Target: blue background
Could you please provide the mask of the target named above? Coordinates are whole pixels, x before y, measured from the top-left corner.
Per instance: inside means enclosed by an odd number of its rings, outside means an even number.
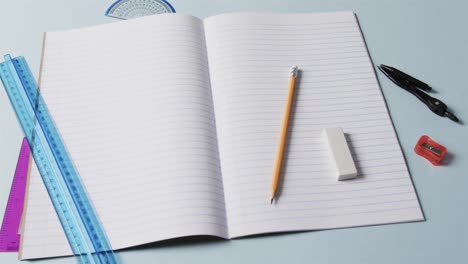
[[[465,124],[456,124],[446,118],[440,118],[432,113],[414,97],[394,85],[379,73],[380,82],[427,220],[423,222],[322,231],[252,237],[228,241],[214,239],[201,241],[196,239],[182,241],[159,243],[122,251],[119,255],[125,263],[356,263],[468,263],[468,128],[468,92],[468,1],[461,0],[443,1],[416,0],[352,1],[339,0],[307,1],[252,0],[218,1],[199,0],[195,1],[170,0],[178,13],[192,14],[201,18],[225,12],[251,11],[268,12],[318,12],[351,10],[357,13],[373,61],[378,64],[383,63],[397,67],[430,84],[436,91],[435,96],[445,102]],[[116,21],[103,15],[113,1],[16,0],[12,1],[0,0],[0,54],[11,53],[15,56],[25,55],[34,73],[38,73],[42,38],[42,32],[74,28]],[[21,131],[2,87],[0,91],[0,218],[2,218],[22,138]],[[413,148],[419,137],[425,133],[448,148],[450,155],[443,166],[435,167],[415,154]],[[0,263],[16,263],[16,253],[0,253]],[[34,263],[76,263],[73,258],[40,260]]]

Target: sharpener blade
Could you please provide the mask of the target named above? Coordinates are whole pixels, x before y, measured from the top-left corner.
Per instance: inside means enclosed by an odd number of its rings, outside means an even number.
[[[422,146],[426,149],[433,153],[434,154],[438,156],[440,156],[442,152],[441,150],[432,146],[427,143],[422,143]]]

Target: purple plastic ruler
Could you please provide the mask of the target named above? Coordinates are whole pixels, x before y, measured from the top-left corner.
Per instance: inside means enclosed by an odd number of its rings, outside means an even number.
[[[24,138],[22,144],[10,192],[4,216],[0,232],[0,252],[18,252],[19,248],[20,236],[18,233],[21,221],[26,187],[29,166],[30,152],[29,146],[26,138]]]

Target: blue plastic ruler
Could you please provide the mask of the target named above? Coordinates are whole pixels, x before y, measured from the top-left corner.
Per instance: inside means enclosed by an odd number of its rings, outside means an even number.
[[[35,80],[24,58],[20,57],[13,58],[6,54],[4,63],[0,63],[0,76],[23,132],[28,141],[31,151],[44,183],[72,250],[80,263],[119,263],[106,236],[102,226],[69,155],[49,112],[36,84]]]
[[[122,19],[128,19],[145,16],[156,14],[171,13],[175,13],[175,10],[172,5],[168,2],[164,0],[118,0],[108,8],[106,12],[106,16]]]

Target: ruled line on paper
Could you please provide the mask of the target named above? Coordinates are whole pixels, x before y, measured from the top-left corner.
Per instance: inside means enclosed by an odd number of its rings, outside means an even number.
[[[226,237],[227,225],[217,143],[203,25],[201,21],[192,17],[183,15],[165,18],[159,17],[131,21],[68,32],[48,33],[45,49],[41,91],[44,97],[97,211],[113,247],[119,248],[187,235],[213,235]],[[37,171],[33,167],[24,238],[23,258],[48,257],[71,253],[59,222]]]
[[[414,190],[379,87],[358,26],[353,13],[334,13],[327,15],[237,15],[213,17],[205,20],[205,24],[212,89],[213,93],[229,229],[231,237],[267,232],[315,229],[333,217],[333,227],[348,226],[354,222],[354,215],[361,214],[367,224],[385,223],[384,215],[391,214],[387,221],[421,216]],[[298,82],[298,89],[289,130],[288,152],[285,157],[284,185],[277,204],[271,206],[266,200],[286,92],[287,70],[290,65],[298,65],[302,72]],[[320,139],[320,130],[328,126],[342,126],[352,146],[353,158],[357,160],[360,177],[354,182],[337,182],[327,155],[327,149]],[[320,211],[309,209],[318,207],[313,202],[322,201]],[[290,225],[294,219],[301,220],[301,224]],[[367,208],[379,208],[383,210],[364,210]],[[385,195],[389,193],[401,195]],[[378,196],[378,201],[372,202]]]

